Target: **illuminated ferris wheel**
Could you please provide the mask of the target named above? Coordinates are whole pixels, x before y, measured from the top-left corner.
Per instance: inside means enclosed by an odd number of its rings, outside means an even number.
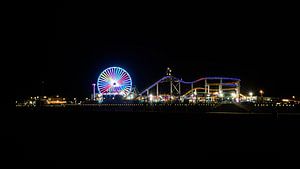
[[[131,92],[132,88],[132,81],[130,76],[127,71],[119,67],[109,67],[102,72],[98,78],[97,85],[98,90],[100,94],[107,95],[121,95],[126,96]]]

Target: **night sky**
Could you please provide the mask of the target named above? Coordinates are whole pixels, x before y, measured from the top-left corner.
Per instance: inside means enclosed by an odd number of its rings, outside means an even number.
[[[174,76],[183,78],[183,80],[190,81],[207,76],[225,76],[241,78],[242,92],[252,91],[257,93],[259,89],[263,89],[266,96],[282,96],[300,95],[297,85],[299,64],[296,59],[299,54],[299,39],[297,23],[293,10],[272,9],[272,6],[257,8],[223,8],[222,5],[204,6],[193,4],[142,4],[138,7],[130,4],[116,4],[93,3],[95,4],[69,3],[57,4],[27,4],[24,13],[20,14],[20,22],[22,37],[20,42],[22,46],[20,50],[22,54],[19,61],[21,70],[18,74],[18,81],[23,83],[17,86],[16,96],[40,95],[41,81],[45,82],[45,94],[50,95],[58,94],[71,97],[76,96],[88,97],[92,90],[91,84],[95,82],[101,71],[110,66],[119,66],[127,70],[133,79],[133,84],[141,91],[164,75],[167,67],[171,67]]]

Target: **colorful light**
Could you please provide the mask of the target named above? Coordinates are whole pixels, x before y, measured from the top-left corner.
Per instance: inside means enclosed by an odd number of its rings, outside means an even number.
[[[132,86],[132,81],[130,76],[127,72],[127,71],[119,67],[109,67],[102,72],[98,78],[97,86],[99,93],[106,95],[121,95],[126,96],[131,92]]]

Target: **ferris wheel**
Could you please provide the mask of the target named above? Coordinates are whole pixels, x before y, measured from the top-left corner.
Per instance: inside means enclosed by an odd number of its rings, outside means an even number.
[[[132,81],[130,76],[128,72],[125,70],[119,67],[110,67],[106,69],[99,75],[97,83],[97,87],[100,94],[107,95],[121,95],[126,96],[131,92],[132,88]]]

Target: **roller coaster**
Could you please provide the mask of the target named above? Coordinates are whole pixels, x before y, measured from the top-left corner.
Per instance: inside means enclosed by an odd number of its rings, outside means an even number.
[[[184,102],[191,102],[195,103],[200,102],[215,102],[227,100],[232,101],[238,102],[240,94],[240,79],[236,78],[222,77],[206,77],[198,79],[194,81],[188,82],[173,76],[169,75],[165,76],[154,83],[144,90],[138,95],[137,99],[146,102],[171,102],[175,101]],[[166,84],[168,84],[168,88],[167,91],[165,86],[163,90],[159,87]]]

